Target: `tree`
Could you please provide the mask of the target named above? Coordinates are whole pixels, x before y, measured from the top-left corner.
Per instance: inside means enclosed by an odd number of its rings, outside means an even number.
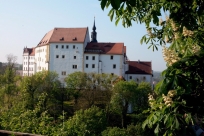
[[[12,54],[8,54],[7,57],[7,66],[11,68],[14,68],[15,64],[16,64],[17,56],[15,56]]]
[[[106,116],[105,115],[105,111],[95,106],[94,106],[90,108],[85,110],[80,110],[76,112],[74,116],[68,119],[68,121],[64,122],[64,126],[62,130],[59,130],[58,134],[62,135],[77,136],[97,136],[106,128],[107,124]]]
[[[94,102],[100,99],[101,103],[102,101],[106,103],[109,102],[110,98],[110,91],[112,87],[113,82],[116,80],[117,80],[118,76],[114,75],[106,74],[88,73],[78,72],[76,72],[69,75],[65,78],[66,85],[67,85],[66,87],[69,93],[73,96],[75,100],[75,104],[77,104],[79,97],[84,98],[88,103],[88,107],[90,107],[96,103]]]
[[[115,112],[120,114],[121,115],[122,123],[122,127],[126,127],[126,115],[128,111],[128,106],[134,101],[136,90],[138,86],[134,81],[120,81],[114,85],[113,90],[113,94],[111,100],[111,109]]]
[[[2,105],[8,108],[10,108],[12,105],[12,98],[17,95],[18,95],[18,80],[21,78],[18,76],[16,76],[16,72],[15,71],[14,66],[16,62],[17,57],[12,55],[13,54],[9,54],[7,57],[7,61],[8,60],[6,68],[2,75],[0,75],[0,96],[2,101],[1,102]]]
[[[78,103],[78,99],[80,95],[80,91],[85,89],[87,80],[87,76],[86,73],[80,72],[75,72],[70,74],[65,78],[66,86],[67,89],[69,94],[70,93],[74,98],[76,100],[74,101],[76,105]]]
[[[25,77],[21,83],[22,93],[23,97],[26,102],[26,107],[31,110],[35,108],[35,107],[38,102],[38,97],[40,97],[43,93],[47,94],[44,100],[44,105],[43,103],[44,110],[48,110],[49,113],[55,114],[60,109],[56,110],[59,106],[61,91],[60,92],[61,85],[60,87],[60,82],[58,79],[58,75],[54,72],[47,71],[43,71],[37,73],[32,76],[28,77]]]
[[[105,74],[87,73],[87,79],[86,86],[86,90],[84,91],[83,98],[85,98],[88,102],[89,107],[96,104],[96,102],[101,102],[106,105],[107,104],[109,104],[110,99],[111,95],[111,91],[113,84],[118,78],[118,76],[117,75]]]
[[[0,115],[0,127],[1,129],[14,131],[21,132],[25,132],[29,133],[47,135],[51,135],[53,132],[55,128],[54,124],[53,123],[53,118],[49,116],[49,115],[46,110],[42,112],[42,107],[46,94],[42,94],[38,99],[38,103],[34,109],[33,110],[29,110],[24,107],[24,101],[20,101],[17,103],[15,103],[15,106],[14,106],[9,109],[1,108]],[[17,99],[21,99],[21,100],[23,99],[19,98]]]
[[[137,88],[136,89],[136,90],[132,104],[135,112],[138,113],[142,113],[143,111],[148,109],[149,107],[148,98],[148,94],[152,93],[151,85],[149,83],[145,82],[140,82],[142,83],[139,83]]]
[[[114,128],[108,128],[102,132],[102,136],[130,136],[127,132],[127,130],[123,128],[122,129],[117,127],[112,127]]]
[[[101,5],[102,9],[110,5],[114,8],[110,9],[109,15],[112,21],[115,15],[116,25],[121,19],[123,26],[127,27],[131,26],[133,21],[146,24],[148,34],[142,37],[141,43],[150,43],[150,47],[153,47],[153,50],[158,48],[159,45],[164,46],[163,51],[164,59],[167,63],[168,68],[163,72],[164,80],[158,84],[156,91],[157,95],[156,102],[158,105],[160,101],[164,101],[162,94],[167,96],[170,90],[174,90],[177,94],[172,102],[179,105],[172,104],[167,108],[162,107],[161,111],[166,111],[170,106],[171,110],[166,112],[161,112],[160,117],[164,117],[169,111],[176,111],[181,116],[188,114],[196,115],[200,117],[203,117],[204,102],[202,98],[204,94],[203,78],[204,50],[203,51],[204,44],[203,40],[204,29],[203,25],[204,21],[204,0],[189,0],[187,1],[183,0],[179,1],[173,0],[168,1],[166,0],[159,0],[153,1],[149,0],[145,1],[133,0],[102,0]],[[185,126],[189,123],[183,118],[179,118],[176,126],[172,125],[169,131],[162,132],[160,128],[162,126],[168,128],[168,123],[160,124],[163,121],[167,122],[173,119],[169,118],[165,119],[164,118],[156,119],[154,115],[158,115],[159,109],[155,110],[155,106],[153,106],[150,111],[151,115],[147,118],[155,120],[147,120],[149,125],[155,128],[155,133],[165,134],[181,134],[180,132],[175,130],[179,129],[178,124]],[[166,15],[166,19],[163,19],[161,15],[161,11],[164,11]],[[170,47],[165,47],[166,43]],[[154,121],[153,125],[150,123]]]

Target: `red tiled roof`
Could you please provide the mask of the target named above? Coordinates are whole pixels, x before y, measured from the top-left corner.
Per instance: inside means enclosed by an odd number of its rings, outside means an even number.
[[[26,48],[28,47],[24,48],[24,53],[28,53],[30,56],[34,56],[35,54],[35,48]]]
[[[47,44],[48,43],[65,43],[69,42],[76,43],[80,43],[84,42],[86,34],[88,30],[88,28],[54,28],[54,29],[45,34],[45,35],[42,39],[37,46],[42,46]]]
[[[85,53],[94,53],[109,54],[123,54],[124,52],[124,43],[88,43],[85,49]]]
[[[127,73],[125,74],[151,74],[152,76],[152,67],[151,62],[139,61],[128,61],[129,66],[129,70],[125,72]]]
[[[35,56],[35,48],[32,48],[32,50],[30,54],[30,56]]]

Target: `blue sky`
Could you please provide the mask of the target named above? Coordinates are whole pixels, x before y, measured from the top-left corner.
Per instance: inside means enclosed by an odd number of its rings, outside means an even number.
[[[148,45],[142,44],[141,46],[140,41],[141,37],[146,34],[146,30],[144,25],[134,23],[132,27],[128,28],[124,28],[121,24],[115,27],[115,22],[111,22],[108,16],[108,10],[103,11],[100,7],[100,2],[97,0],[51,0],[47,1],[37,0],[0,0],[0,62],[6,62],[6,55],[12,54],[18,57],[17,63],[22,64],[22,55],[24,46],[31,47],[35,47],[43,37],[46,33],[55,27],[89,27],[89,33],[91,33],[93,24],[94,16],[96,17],[97,37],[98,42],[123,42],[127,48],[127,54],[129,59],[133,61],[138,61],[136,60],[145,61],[152,61],[152,66],[154,71],[162,71],[166,68],[166,64],[163,59],[161,50],[161,46],[158,51],[153,52],[152,49],[147,49]]]

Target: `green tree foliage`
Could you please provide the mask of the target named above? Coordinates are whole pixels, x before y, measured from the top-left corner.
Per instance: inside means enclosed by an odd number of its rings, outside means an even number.
[[[90,73],[76,72],[69,75],[65,78],[66,86],[68,93],[72,95],[73,96],[75,100],[75,103],[76,105],[79,98],[79,97],[83,97],[88,103],[88,107],[90,107],[95,104],[97,103],[94,103],[100,99],[102,100],[99,100],[104,102],[101,103],[108,103],[106,102],[110,100],[110,91],[112,87],[112,85],[118,78],[118,76],[109,74],[104,74]],[[107,98],[103,100],[102,96],[106,97]]]
[[[78,100],[79,97],[81,92],[80,91],[85,89],[86,85],[86,81],[87,77],[86,73],[80,72],[75,72],[70,74],[65,78],[66,86],[67,90],[69,94],[70,94],[74,97],[75,101],[75,104],[77,104]]]
[[[44,93],[46,93],[47,94],[44,100],[44,110],[48,110],[49,113],[55,114],[55,111],[59,111],[62,110],[57,108],[59,108],[61,91],[60,89],[61,87],[60,83],[58,79],[58,75],[56,73],[48,71],[41,71],[43,72],[39,72],[32,76],[23,78],[22,83],[21,81],[22,94],[23,100],[26,101],[26,106],[27,108],[33,110],[36,105],[38,102],[38,97],[39,97]]]
[[[123,129],[116,127],[112,127],[114,128],[108,128],[102,132],[102,136],[126,136],[131,136],[129,135],[128,134],[126,130],[127,129]]]
[[[57,132],[59,135],[80,136],[97,136],[106,128],[107,124],[106,116],[105,111],[95,106],[94,106],[90,108],[85,110],[80,110],[76,112],[74,116],[68,119],[68,121],[64,122],[64,126],[61,127],[63,128],[61,131]]]
[[[36,109],[30,110],[25,109],[23,103],[18,103],[14,106],[8,110],[3,108],[1,109],[0,116],[1,126],[0,124],[1,129],[9,130],[19,132],[25,132],[29,133],[47,135],[51,135],[54,131],[55,127],[53,123],[52,125],[53,119],[53,118],[48,115],[46,111],[42,111],[44,100],[47,96],[44,94],[43,94],[37,99],[39,99],[38,103],[35,108]]]
[[[122,121],[122,127],[126,127],[126,115],[128,110],[128,106],[134,101],[136,91],[138,84],[133,81],[120,81],[114,85],[113,89],[113,93],[110,104],[111,104],[111,110],[121,115]]]
[[[151,93],[152,93],[152,89],[150,84],[146,82],[142,82],[140,83],[139,83],[137,88],[136,89],[136,90],[133,101],[133,106],[134,110],[136,113],[140,113],[144,111],[142,110],[146,110],[149,106],[148,99],[148,94]]]
[[[13,102],[13,98],[18,95],[18,90],[19,90],[17,85],[20,78],[21,77],[16,76],[15,71],[11,66],[7,66],[7,67],[4,74],[0,75],[0,90],[1,106],[9,108],[12,106]]]

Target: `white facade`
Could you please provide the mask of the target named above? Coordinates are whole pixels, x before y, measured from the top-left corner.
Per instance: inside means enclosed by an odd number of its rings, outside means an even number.
[[[84,72],[88,73],[92,72],[101,74],[103,73],[114,74],[120,76],[124,76],[124,68],[123,59],[124,59],[123,55],[105,54],[95,53],[97,54],[89,53],[85,53],[84,56]]]
[[[125,77],[126,81],[128,81],[132,80],[138,83],[143,82],[147,82],[151,84],[152,84],[152,75],[146,74],[126,74]]]
[[[54,71],[58,74],[61,81],[63,82],[65,77],[69,74],[78,71],[83,71],[83,52],[84,50],[83,43],[51,43],[50,46],[50,50],[49,65],[49,69],[50,71]]]
[[[46,46],[40,46],[35,48],[35,72],[39,72],[44,70],[48,70],[48,66],[49,50],[49,45],[44,45]]]
[[[23,59],[23,73],[22,71],[23,76],[33,76],[31,75],[35,74],[35,56],[34,56],[30,54],[34,49],[30,48],[26,48],[28,47],[24,48]]]

